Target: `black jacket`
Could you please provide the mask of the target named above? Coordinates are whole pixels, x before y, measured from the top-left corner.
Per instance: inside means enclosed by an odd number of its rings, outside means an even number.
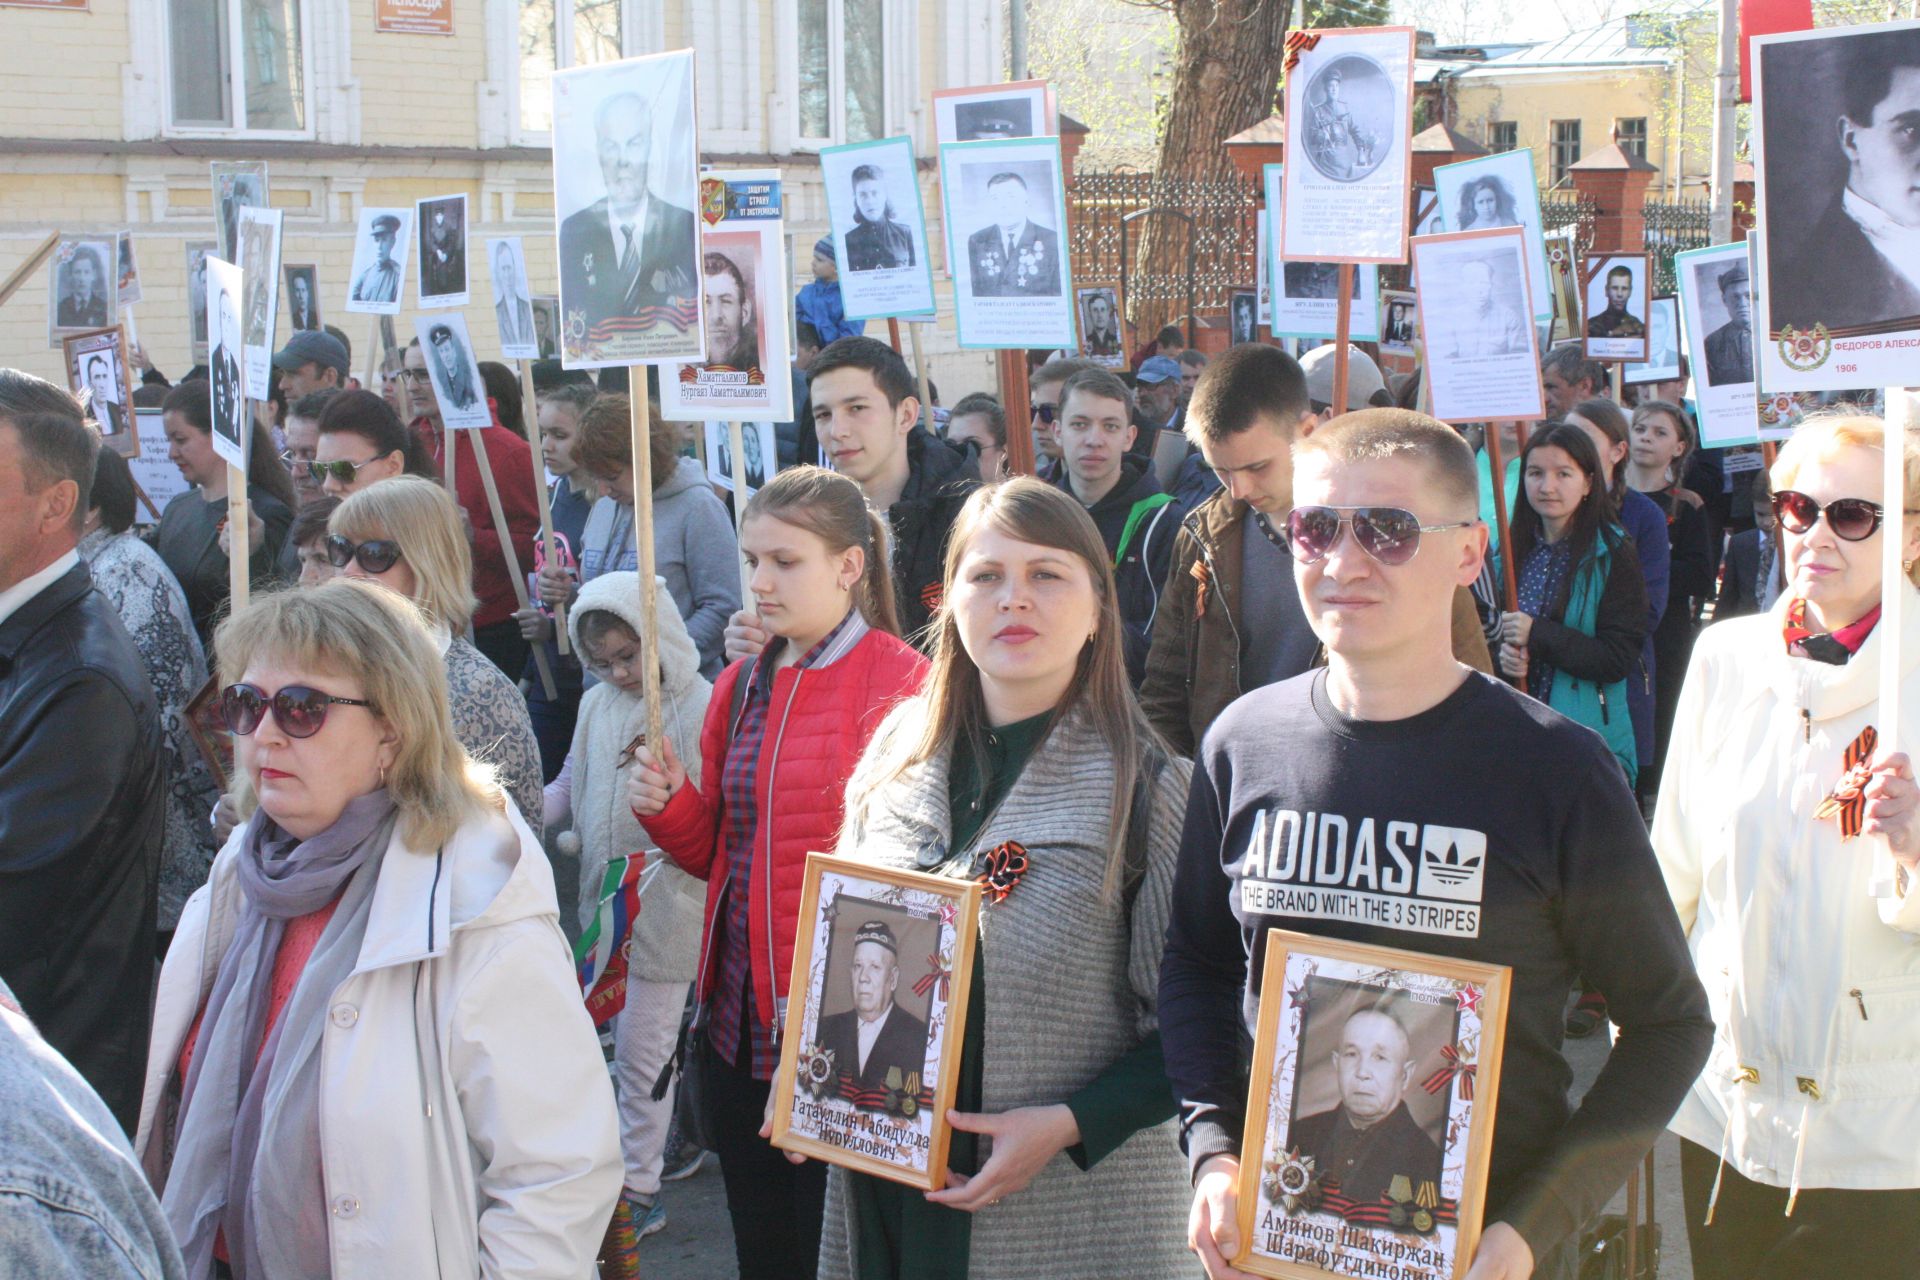
[[[1176,499],[1166,495],[1152,473],[1129,460],[1122,463],[1122,474],[1115,488],[1088,509],[1114,565],[1118,608],[1126,631],[1124,651],[1129,676],[1136,690],[1144,679],[1152,629],[1184,511]],[[1071,494],[1072,488],[1064,475],[1054,483]]]
[[[903,638],[925,651],[931,639],[923,635],[941,599],[945,551],[951,528],[963,504],[980,483],[977,453],[971,443],[964,447],[945,442],[917,425],[908,436],[909,478],[902,495],[887,512],[894,545],[892,560],[897,603]]]
[[[1551,616],[1538,617],[1533,621],[1528,647],[1531,655],[1572,677],[1603,685],[1628,679],[1648,635],[1646,591],[1633,540],[1623,535],[1611,551],[1608,577],[1597,606],[1594,635],[1587,635],[1562,621],[1569,603],[1564,597],[1555,603]]]
[[[1838,195],[1795,250],[1767,248],[1774,267],[1769,292],[1771,322],[1776,328],[1790,324],[1807,330],[1817,323],[1842,332],[1920,314],[1920,293],[1885,259],[1847,213]]]
[[[1422,1182],[1439,1183],[1443,1156],[1433,1138],[1413,1119],[1404,1101],[1361,1137],[1355,1134],[1342,1106],[1298,1119],[1288,1134],[1288,1145],[1315,1159],[1317,1173],[1339,1182],[1341,1193],[1358,1203],[1368,1204],[1385,1199],[1395,1177],[1406,1177],[1410,1189],[1417,1190]]]
[[[820,1018],[818,1028],[819,1047],[832,1053],[836,1072],[856,1093],[856,1106],[879,1107],[883,1101],[871,1096],[889,1089],[888,1070],[896,1068],[899,1074],[895,1088],[904,1087],[908,1075],[918,1073],[924,1081],[927,1076],[928,1024],[895,1005],[877,1036],[862,1071],[859,1058],[856,1013],[850,1010]]]
[[[137,1119],[147,1050],[155,949],[157,879],[164,831],[164,759],[158,708],[136,646],[82,563],[74,566],[0,624],[0,978],[15,991],[27,1016],[98,1092],[131,1135]]]

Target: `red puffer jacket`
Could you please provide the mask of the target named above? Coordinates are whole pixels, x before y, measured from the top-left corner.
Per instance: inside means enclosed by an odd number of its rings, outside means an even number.
[[[756,774],[758,821],[753,837],[749,913],[753,1008],[771,1026],[785,1004],[806,855],[833,850],[842,822],[845,786],[874,730],[896,702],[919,691],[928,663],[916,650],[883,631],[870,631],[836,662],[804,670],[788,667],[776,671]],[[731,663],[715,685],[702,732],[703,775],[697,787],[690,778],[658,815],[640,820],[648,833],[685,871],[708,882],[697,998],[708,1000],[714,978],[716,916],[728,881],[726,842],[733,818],[723,803],[721,781],[733,727],[729,722],[736,683],[750,675],[750,660]]]

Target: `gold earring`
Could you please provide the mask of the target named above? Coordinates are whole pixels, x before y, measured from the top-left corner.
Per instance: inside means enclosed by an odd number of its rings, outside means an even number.
[[[379,784],[380,788],[384,789],[386,785],[387,765],[383,762],[379,767]]]

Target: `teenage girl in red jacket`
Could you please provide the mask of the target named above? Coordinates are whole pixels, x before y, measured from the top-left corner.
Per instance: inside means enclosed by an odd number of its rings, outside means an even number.
[[[871,512],[854,482],[818,467],[783,470],[747,503],[741,539],[761,628],[775,638],[760,655],[728,666],[714,688],[702,735],[703,777],[695,785],[666,743],[659,759],[640,748],[628,791],[635,814],[666,854],[709,885],[697,993],[699,1027],[708,1044],[703,1071],[709,1124],[722,1165],[742,1280],[791,1280],[815,1275],[823,1210],[825,1165],[792,1163],[758,1136],[773,1075],[807,852],[833,849],[840,828],[845,785],[875,728],[894,703],[918,690],[927,662],[898,638],[884,521]]]

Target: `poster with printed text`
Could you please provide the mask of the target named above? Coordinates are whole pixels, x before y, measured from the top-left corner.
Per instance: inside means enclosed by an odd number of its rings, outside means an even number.
[[[217,258],[206,260],[209,349],[208,357],[212,422],[211,442],[217,457],[244,472],[251,435],[247,384],[244,379],[243,331],[242,327],[243,275],[240,267]]]
[[[967,348],[1073,348],[1076,344],[1069,244],[1059,139],[1048,138],[951,143],[941,147],[941,185],[960,346]]]
[[[454,0],[375,0],[376,30],[383,33],[441,35],[454,35]]]
[[[275,344],[283,221],[282,210],[250,206],[239,213],[240,266],[244,274],[243,315],[243,343],[247,385],[254,391],[252,398],[265,399],[270,382],[271,359]]]
[[[1541,206],[1531,149],[1522,148],[1437,167],[1433,170],[1435,214],[1449,231],[1465,231],[1518,226],[1525,231],[1530,294],[1534,305],[1533,319],[1541,324],[1553,318],[1552,301]]]
[[[705,319],[707,362],[663,368],[660,389],[663,414],[670,419],[700,419],[714,416],[742,422],[779,422],[793,419],[791,364],[791,312],[787,292],[789,276],[783,218],[782,179],[779,170],[708,171],[701,176],[699,213],[702,243],[702,308]]]
[[[540,336],[533,301],[530,294],[521,237],[490,238],[486,245],[496,324],[502,357],[509,359],[541,359]]]
[[[344,310],[350,313],[395,316],[399,314],[404,289],[406,259],[411,242],[412,208],[362,208],[356,232],[355,249],[349,276],[350,282]]]
[[[416,256],[419,304],[423,308],[442,308],[464,306],[470,301],[467,250],[467,195],[461,193],[420,200],[416,204],[415,222],[419,241]]]
[[[117,246],[113,235],[98,237],[61,237],[48,261],[48,323],[49,345],[57,350],[66,336],[106,328],[119,322],[119,304],[116,283]]]
[[[924,209],[912,141],[906,136],[825,148],[820,153],[821,174],[836,257],[845,317],[850,320],[931,316],[936,308]]]
[[[1753,353],[1752,290],[1745,242],[1685,252],[1676,256],[1675,266],[1681,327],[1691,373],[1691,388],[1703,449],[1758,442]]]
[[[1532,323],[1524,235],[1518,227],[1414,237],[1410,243],[1417,300],[1417,322],[1426,344],[1425,367],[1433,416],[1447,422],[1531,421],[1546,416],[1539,364],[1539,329]]]
[[[1584,297],[1584,350],[1589,359],[1602,361],[1643,362],[1648,358],[1649,337],[1648,322],[1652,271],[1649,255],[1585,255],[1581,268]]]
[[[485,386],[463,312],[453,311],[415,317],[417,335],[427,367],[432,393],[437,399],[445,427],[452,429],[479,429],[491,425],[492,417]]]
[[[1397,264],[1406,261],[1411,170],[1410,129],[1415,31],[1410,27],[1377,27],[1295,32],[1290,35],[1285,87],[1286,166],[1279,255],[1297,261]]]

